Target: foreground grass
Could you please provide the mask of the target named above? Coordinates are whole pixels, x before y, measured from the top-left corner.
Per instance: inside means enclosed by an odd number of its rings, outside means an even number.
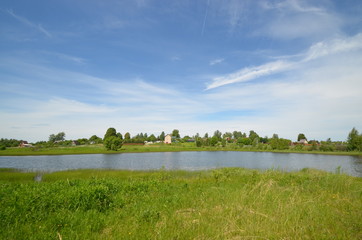
[[[196,147],[194,143],[180,143],[171,145],[165,144],[143,145],[124,145],[120,150],[116,151],[112,151],[106,150],[102,144],[77,146],[61,147],[37,148],[8,148],[5,150],[0,151],[0,156],[18,156],[41,155],[59,155],[82,154],[107,154],[130,153],[157,152],[169,152],[192,151],[246,151],[265,152],[288,153],[295,153],[318,154],[341,155],[362,156],[362,152],[332,152],[314,151],[282,150],[261,150],[253,148],[242,148],[234,146],[218,147],[205,146],[201,147]]]
[[[332,174],[308,169],[293,173],[286,173],[275,171],[263,172],[233,168],[199,172],[169,171],[144,172],[128,171],[111,171],[89,170],[61,172],[44,175],[42,183],[30,182],[19,175],[11,177],[15,173],[5,169],[1,170],[0,175],[8,174],[0,180],[0,239],[362,239],[362,179],[343,175]]]

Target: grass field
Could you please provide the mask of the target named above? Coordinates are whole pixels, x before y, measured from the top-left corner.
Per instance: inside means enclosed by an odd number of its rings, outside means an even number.
[[[73,146],[65,147],[33,148],[8,148],[5,150],[0,151],[0,156],[15,156],[38,155],[52,155],[87,154],[106,154],[129,153],[156,152],[168,152],[191,151],[256,151],[260,152],[261,151],[283,153],[306,153],[319,154],[342,155],[362,156],[362,152],[333,152],[311,151],[282,150],[263,150],[251,148],[241,148],[235,145],[231,145],[224,147],[218,146],[220,147],[203,146],[205,147],[196,147],[194,143],[180,143],[171,145],[165,144],[143,145],[125,145],[117,151],[111,151],[104,148],[102,144],[94,145]]]
[[[89,170],[58,172],[44,175],[42,182],[33,182],[35,173],[21,173],[7,169],[0,170],[0,239],[362,239],[362,179],[341,174],[334,174],[308,169],[292,173],[273,171],[264,172],[236,168],[197,172],[175,171],[157,171],[147,172],[133,171]]]

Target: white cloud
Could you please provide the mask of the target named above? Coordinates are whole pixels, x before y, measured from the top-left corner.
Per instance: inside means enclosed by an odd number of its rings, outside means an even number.
[[[223,58],[219,58],[217,59],[211,60],[209,63],[209,65],[213,66],[213,65],[222,63],[222,61],[223,63],[225,59]]]
[[[259,35],[266,35],[273,38],[286,40],[298,38],[311,39],[322,39],[326,37],[333,36],[340,33],[340,29],[343,24],[342,19],[335,13],[331,10],[326,8],[317,7],[309,5],[304,1],[288,0],[276,3],[268,3],[264,2],[261,4],[265,17],[264,24],[255,32]]]
[[[20,22],[32,28],[33,28],[42,33],[46,36],[50,38],[51,36],[52,38],[52,34],[51,34],[39,24],[36,24],[23,17],[20,16],[14,13],[13,10],[7,10],[7,13],[16,19]]]
[[[207,86],[207,90],[223,86],[229,84],[230,84],[249,81],[259,77],[268,75],[287,70],[289,68],[293,65],[289,62],[283,61],[273,61],[275,62],[266,63],[266,64],[254,67],[244,68],[234,73],[228,74],[227,75],[214,78],[212,83]]]
[[[300,56],[304,58],[297,60],[293,61],[279,60],[271,62],[258,66],[254,67],[250,67],[244,68],[236,72],[213,78],[211,83],[207,85],[206,90],[215,88],[230,84],[242,82],[246,82],[260,77],[282,72],[293,69],[303,62],[307,62],[315,59],[320,58],[339,53],[349,52],[353,50],[358,50],[362,49],[362,32],[354,36],[334,39],[328,41],[320,42],[311,46],[305,53],[298,54],[290,57],[290,58],[294,58]],[[283,56],[282,58],[285,59],[289,57]]]
[[[314,59],[325,56],[342,52],[345,52],[354,50],[358,50],[362,48],[362,33],[360,33],[356,35],[351,37],[339,38],[333,39],[329,41],[325,41],[319,42],[311,46],[307,52],[304,61],[308,61]]]

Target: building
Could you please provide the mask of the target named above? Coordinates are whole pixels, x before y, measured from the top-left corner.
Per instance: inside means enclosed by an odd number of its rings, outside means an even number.
[[[21,141],[19,145],[19,147],[31,147],[33,146],[26,141]]]
[[[171,134],[169,134],[165,136],[164,143],[167,144],[171,144],[172,142],[172,138]]]

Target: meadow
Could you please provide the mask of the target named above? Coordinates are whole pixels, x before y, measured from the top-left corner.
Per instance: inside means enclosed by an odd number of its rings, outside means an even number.
[[[235,168],[228,168],[205,171],[150,171],[78,170],[43,174],[41,182],[34,182],[35,173],[22,173],[8,169],[0,169],[0,239],[362,239],[362,179],[341,174],[335,174],[309,169],[304,169],[298,172],[260,171]]]

